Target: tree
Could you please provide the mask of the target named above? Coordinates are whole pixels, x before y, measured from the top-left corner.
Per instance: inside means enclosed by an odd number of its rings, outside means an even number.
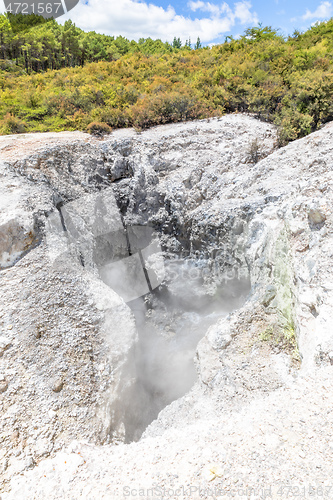
[[[35,27],[39,25],[48,23],[52,19],[47,19],[42,16],[34,14],[21,14],[23,13],[13,14],[9,12],[6,15],[6,16],[10,23],[12,28],[13,33],[26,32],[30,29]]]
[[[197,50],[200,49],[202,47],[200,37],[197,37],[197,40],[194,47],[196,51]]]
[[[179,38],[174,37],[172,45],[174,49],[180,49],[182,45],[181,39]]]
[[[12,29],[7,17],[3,15],[0,15],[0,58],[2,59],[6,59],[6,48],[8,44],[12,37]]]
[[[245,39],[252,41],[259,41],[265,39],[270,39],[279,38],[283,39],[283,37],[278,35],[278,30],[273,29],[271,26],[265,26],[264,28],[260,22],[257,27],[248,28],[245,32],[245,35],[240,38]]]

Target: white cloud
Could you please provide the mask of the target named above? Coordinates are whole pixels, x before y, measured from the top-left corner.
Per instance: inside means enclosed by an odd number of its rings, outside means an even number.
[[[230,8],[226,3],[219,5],[213,4],[209,2],[204,2],[200,0],[196,0],[198,1],[190,1],[188,2],[188,6],[191,10],[195,12],[195,11],[200,10],[204,12],[209,12],[212,14],[219,15],[224,12],[231,13],[231,9]]]
[[[202,0],[198,0],[194,1],[192,0],[187,3],[189,7],[193,12],[200,10],[204,12],[208,12],[212,14],[212,16],[222,17],[223,16],[228,19],[233,26],[237,21],[241,24],[253,23],[257,23],[258,19],[256,13],[252,13],[250,9],[252,6],[250,2],[245,0],[244,1],[236,2],[234,5],[234,12],[226,2],[219,5],[208,2],[203,2]]]
[[[214,4],[200,0],[190,1],[188,5],[193,12],[200,11],[207,12],[208,16],[194,19],[177,14],[174,8],[170,6],[166,9],[144,1],[134,0],[119,0],[115,2],[101,2],[101,0],[89,0],[86,4],[81,0],[80,4],[73,9],[69,14],[58,19],[59,23],[70,18],[83,30],[92,30],[102,33],[114,35],[122,35],[130,39],[138,39],[142,37],[172,41],[174,36],[179,37],[184,41],[190,37],[193,41],[199,36],[202,42],[208,42],[217,38],[230,31],[232,27],[238,24],[247,25],[259,23],[256,13],[251,12],[251,3],[246,0],[235,3],[233,9],[226,3]]]
[[[190,37],[194,42],[199,35],[202,42],[210,42],[221,37],[229,32],[234,26],[241,25],[247,26],[257,24],[259,20],[257,14],[251,10],[253,5],[247,0],[236,2],[232,7],[226,2],[217,4],[200,0],[189,0],[188,6],[192,12],[199,12],[206,13],[202,18],[198,13],[194,19],[177,14],[176,9],[170,5],[167,9],[141,0],[119,0],[115,2],[104,2],[100,0],[80,0],[79,4],[67,14],[56,20],[61,23],[70,18],[77,26],[86,31],[94,31],[115,36],[120,35],[137,40],[142,37],[172,41],[174,36],[181,38],[183,42]],[[0,0],[0,13],[5,11],[3,1]]]
[[[305,13],[302,17],[303,20],[314,19],[321,19],[330,18],[333,14],[333,7],[331,3],[327,1],[323,1],[317,8],[314,12],[311,12],[308,8]]]
[[[235,5],[235,11],[234,15],[236,20],[237,18],[240,22],[242,24],[258,23],[258,18],[257,20],[256,14],[252,14],[250,10],[251,6],[251,3],[247,1],[242,1],[244,2],[237,2]]]

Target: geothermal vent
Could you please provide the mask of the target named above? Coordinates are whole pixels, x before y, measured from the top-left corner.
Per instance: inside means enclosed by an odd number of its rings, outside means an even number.
[[[47,222],[47,240],[54,266],[67,253],[69,259],[93,275],[97,276],[109,287],[122,297],[134,315],[137,335],[128,369],[123,370],[123,378],[128,381],[123,387],[116,407],[110,406],[111,417],[110,432],[119,427],[119,422],[113,420],[121,417],[125,442],[129,442],[140,438],[143,431],[158,415],[163,408],[188,392],[197,380],[197,373],[194,359],[197,345],[210,326],[242,304],[250,290],[248,270],[244,262],[233,260],[220,241],[215,242],[208,253],[203,240],[196,243],[203,250],[192,253],[190,249],[172,251],[168,246],[168,240],[176,238],[172,227],[166,232],[143,221],[133,224],[127,223],[133,214],[123,214],[124,195],[120,205],[115,196],[120,192],[110,187],[101,191],[58,206],[58,210],[50,215]],[[58,255],[53,252],[56,247],[60,250]],[[146,216],[151,219],[148,206]],[[187,236],[181,235],[180,239],[184,241]]]

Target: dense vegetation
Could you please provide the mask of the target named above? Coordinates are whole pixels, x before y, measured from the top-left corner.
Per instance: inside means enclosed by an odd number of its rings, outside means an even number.
[[[276,123],[280,128],[279,140],[282,144],[307,134],[333,118],[333,20],[318,24],[304,33],[296,32],[286,40],[271,28],[260,26],[248,29],[238,41],[229,37],[222,45],[200,48],[200,39],[193,50],[189,41],[183,46],[178,37],[171,44],[144,38],[136,42],[122,38],[83,32],[68,20],[63,27],[53,20],[47,22],[34,16],[14,16],[0,16],[0,134],[28,131],[38,131],[86,129],[91,122],[102,122],[113,128],[128,126],[143,128],[156,124],[206,117],[232,112],[250,112],[265,120]]]

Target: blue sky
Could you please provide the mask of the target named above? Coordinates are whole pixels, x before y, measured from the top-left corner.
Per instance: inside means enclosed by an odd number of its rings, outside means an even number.
[[[281,34],[292,34],[294,29],[305,30],[317,21],[326,20],[333,16],[333,1],[299,0],[244,0],[220,2],[213,0],[209,1],[201,0],[182,0],[177,2],[165,0],[140,1],[136,0],[116,0],[112,1],[92,0],[80,0],[79,4],[69,13],[58,19],[59,23],[70,18],[82,29],[113,35],[122,35],[130,39],[137,39],[144,37],[160,38],[164,41],[172,41],[174,36],[181,38],[183,42],[190,37],[193,43],[199,36],[204,45],[223,42],[226,36],[231,35],[236,37],[243,33],[246,28],[256,25],[260,22],[281,29]],[[0,0],[0,10],[4,11],[2,0]]]

